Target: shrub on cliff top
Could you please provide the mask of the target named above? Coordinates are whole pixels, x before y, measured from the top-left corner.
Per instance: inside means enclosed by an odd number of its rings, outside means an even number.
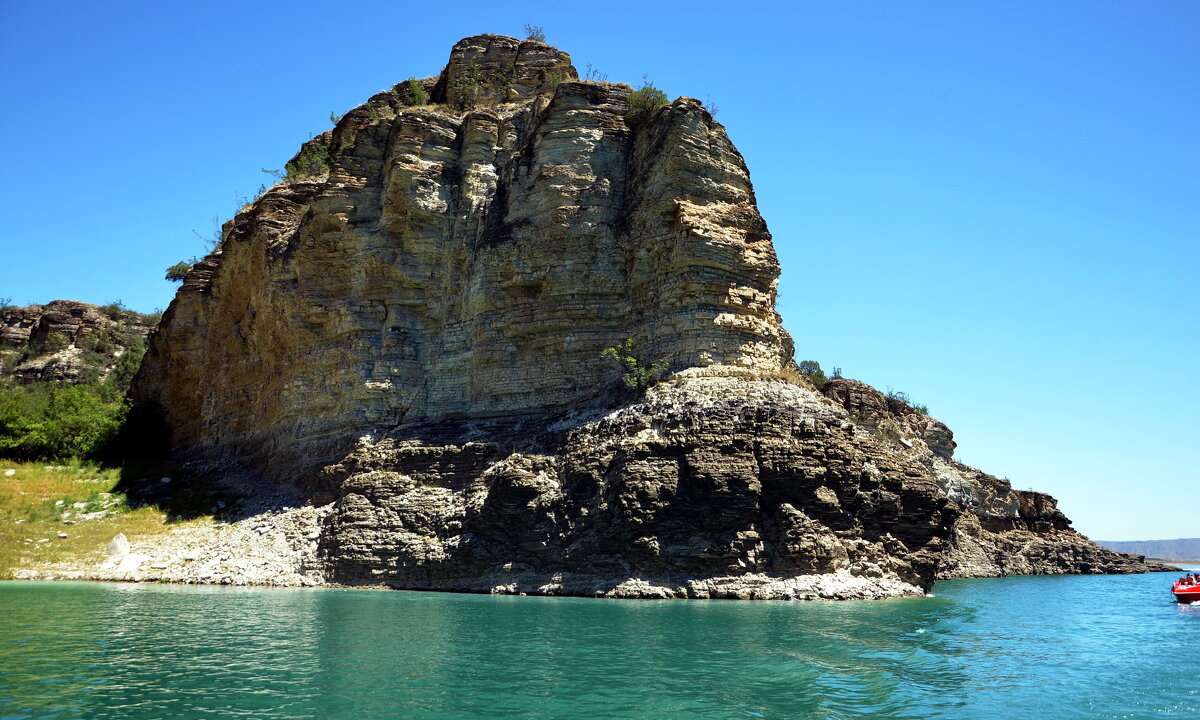
[[[916,404],[905,392],[895,391],[889,388],[885,396],[890,399],[898,400],[907,405],[920,414],[925,415],[929,415],[928,407],[923,404]]]
[[[658,109],[669,103],[666,93],[655,87],[644,75],[642,87],[629,93],[625,115],[626,122],[631,125],[637,125],[645,121]]]
[[[191,269],[192,265],[184,261],[180,261],[166,269],[165,279],[172,282],[178,282],[182,283],[188,273]]]
[[[636,358],[633,339],[628,337],[624,343],[606,349],[601,353],[601,357],[612,358],[620,364],[623,370],[622,379],[627,386],[636,390],[643,391],[651,385],[668,369],[669,363],[661,359],[648,365]]]
[[[798,363],[798,368],[801,374],[819,390],[828,381],[825,374],[817,361],[808,360]]]
[[[523,27],[526,34],[526,39],[529,40],[541,43],[546,43],[546,38],[543,26],[537,25],[533,25],[529,23],[525,23]]]
[[[400,97],[401,102],[407,106],[421,106],[429,104],[430,97],[424,86],[416,78],[409,78],[408,80],[400,84],[396,87],[396,92]]]
[[[298,155],[285,165],[285,180],[291,180],[311,176],[321,175],[329,171],[331,163],[330,140],[329,136],[323,136],[305,144]]]

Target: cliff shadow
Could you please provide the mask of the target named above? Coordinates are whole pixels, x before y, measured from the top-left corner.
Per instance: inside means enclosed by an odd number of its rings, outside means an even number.
[[[121,467],[121,475],[115,490],[124,493],[131,508],[151,506],[164,512],[168,523],[204,517],[226,522],[234,522],[270,511],[304,504],[305,497],[291,490],[273,485],[251,469],[229,461],[213,462],[197,459],[188,461],[168,460],[145,460],[128,462]]]
[[[130,507],[153,507],[165,512],[170,523],[207,516],[230,523],[269,511],[307,504],[324,504],[338,499],[341,482],[351,475],[378,467],[379,458],[365,457],[354,451],[330,459],[316,472],[293,488],[274,483],[253,469],[234,460],[172,455],[165,440],[170,435],[158,414],[144,408],[122,444],[121,475],[115,490],[125,494]],[[447,417],[433,421],[405,424],[372,432],[377,444],[415,445],[428,447],[477,444],[475,462],[451,463],[445,467],[423,468],[410,457],[405,463],[407,472],[453,475],[457,473],[479,474],[484,467],[513,453],[554,453],[574,429],[642,400],[644,394],[617,381],[599,388],[593,394],[567,406],[547,412],[489,417]]]

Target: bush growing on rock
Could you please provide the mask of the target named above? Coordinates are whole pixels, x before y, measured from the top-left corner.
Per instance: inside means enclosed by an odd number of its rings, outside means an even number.
[[[329,171],[331,163],[330,136],[326,134],[306,143],[297,156],[285,164],[285,180],[292,180],[306,177],[322,175]]]
[[[541,43],[546,43],[546,38],[543,26],[537,25],[533,25],[529,23],[525,23],[523,27],[526,34],[526,39]]]
[[[812,385],[818,389],[822,388],[827,380],[826,376],[821,367],[818,361],[807,360],[799,363],[798,368],[800,372]]]
[[[928,415],[929,411],[927,406],[923,404],[916,404],[905,392],[895,391],[889,389],[886,394],[887,398],[900,401],[922,415]]]
[[[430,97],[424,86],[416,78],[410,78],[399,86],[399,92],[402,96],[402,102],[408,106],[421,106],[429,104]]]
[[[193,266],[189,263],[181,261],[166,269],[165,279],[172,282],[178,282],[182,283],[186,276]]]
[[[476,108],[483,91],[483,77],[482,72],[476,63],[472,60],[467,67],[467,72],[458,76],[451,84],[450,90],[460,111],[466,111]]]
[[[669,363],[661,359],[648,365],[636,358],[633,339],[628,337],[624,343],[606,349],[601,353],[601,357],[611,358],[619,362],[623,370],[622,379],[627,386],[642,392],[655,382],[669,368]]]
[[[656,87],[644,77],[642,87],[629,93],[625,115],[626,122],[631,125],[637,125],[645,121],[658,109],[669,103],[666,93]]]

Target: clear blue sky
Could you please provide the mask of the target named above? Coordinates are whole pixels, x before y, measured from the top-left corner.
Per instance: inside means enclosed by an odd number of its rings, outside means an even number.
[[[1200,5],[1192,0],[1129,2],[690,3],[669,8],[650,3],[457,3],[448,11],[433,3],[204,2],[52,3],[10,1],[0,4],[0,127],[7,144],[0,196],[4,217],[0,294],[22,304],[69,298],[101,303],[119,299],[141,311],[167,306],[175,287],[161,279],[166,266],[201,251],[215,216],[224,221],[309,135],[328,128],[328,117],[407,77],[436,74],[457,39],[484,31],[519,35],[524,22],[544,25],[549,41],[619,81],[638,82],[644,73],[669,94],[710,98],[747,161],[784,267],[780,308],[802,359],[814,359],[878,386],[906,391],[955,429],[960,459],[1026,487],[1052,493],[1079,530],[1097,539],[1200,537],[1200,392]]]

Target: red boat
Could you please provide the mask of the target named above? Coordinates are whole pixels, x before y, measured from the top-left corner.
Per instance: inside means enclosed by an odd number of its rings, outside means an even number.
[[[1177,601],[1185,603],[1200,601],[1200,584],[1189,584],[1185,585],[1183,579],[1176,581],[1173,586],[1172,591]]]

